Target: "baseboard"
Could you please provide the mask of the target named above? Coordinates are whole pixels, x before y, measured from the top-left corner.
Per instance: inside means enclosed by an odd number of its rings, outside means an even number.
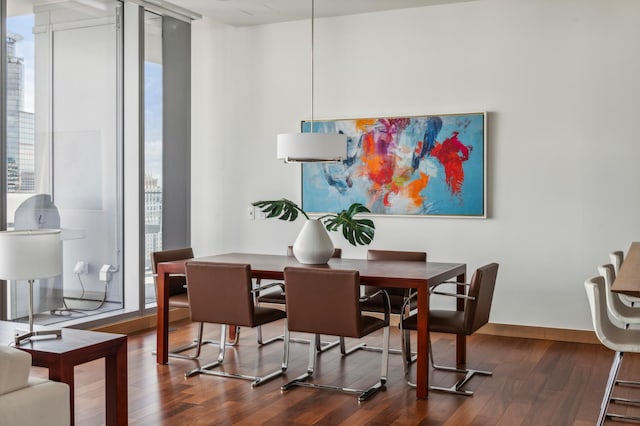
[[[529,338],[546,340],[582,343],[598,344],[600,343],[593,331],[583,330],[576,330],[553,328],[529,326],[489,323],[478,330],[477,333],[488,335],[523,338]],[[100,327],[93,329],[99,331],[124,334],[131,334],[142,331],[155,328],[156,326],[156,314],[130,319]],[[189,317],[189,313],[188,309],[172,309],[169,314],[169,322],[178,321]],[[397,318],[392,318],[392,326],[397,326]]]
[[[156,314],[152,314],[141,317],[138,317],[131,319],[124,320],[119,322],[98,327],[92,330],[96,331],[124,334],[130,334],[155,328],[157,323],[157,318]],[[189,310],[185,308],[178,308],[169,310],[169,322],[178,321],[189,317]]]
[[[593,331],[585,330],[577,330],[553,328],[517,325],[489,323],[478,330],[477,333],[489,335],[512,337],[528,338],[579,343],[599,344],[600,343]]]

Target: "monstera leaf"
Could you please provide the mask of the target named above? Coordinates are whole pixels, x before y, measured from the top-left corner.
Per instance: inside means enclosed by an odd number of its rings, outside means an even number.
[[[356,219],[354,216],[360,213],[369,213],[370,211],[367,207],[359,203],[353,203],[347,210],[343,210],[336,215],[332,214],[323,216],[319,219],[324,220],[324,224],[327,230],[332,231],[337,231],[341,226],[343,235],[352,245],[366,245],[370,244],[374,237],[375,231],[375,226],[372,220],[367,218]]]
[[[300,211],[307,219],[309,219],[308,215],[299,207],[293,202],[284,198],[279,200],[259,201],[251,204],[260,208],[262,212],[266,213],[266,218],[274,218],[276,217],[281,220],[288,221],[295,221],[297,218]]]
[[[372,220],[367,218],[360,218],[356,219],[354,216],[361,213],[370,213],[370,210],[365,206],[359,203],[354,203],[347,210],[343,210],[337,214],[332,213],[324,215],[318,218],[323,224],[328,231],[337,231],[342,227],[342,234],[349,243],[353,245],[369,245],[374,238],[375,226]],[[278,200],[257,201],[251,204],[259,208],[266,214],[266,218],[276,218],[287,221],[295,221],[301,212],[306,219],[310,219],[308,215],[298,205],[291,201],[285,198]]]

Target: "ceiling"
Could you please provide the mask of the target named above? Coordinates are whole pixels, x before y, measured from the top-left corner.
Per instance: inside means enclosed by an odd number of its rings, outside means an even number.
[[[311,18],[311,0],[167,0],[167,2],[198,13],[204,16],[232,26],[247,26],[298,20]],[[315,5],[315,17],[329,17],[396,9],[401,9],[443,4],[467,2],[477,0],[316,0]]]

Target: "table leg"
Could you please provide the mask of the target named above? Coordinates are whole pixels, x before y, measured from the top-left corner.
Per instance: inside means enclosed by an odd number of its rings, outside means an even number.
[[[159,364],[168,364],[168,301],[169,295],[168,286],[170,275],[164,271],[163,264],[158,264],[157,285],[157,346],[156,350],[157,362]]]
[[[466,335],[456,335],[456,363],[458,367],[463,367],[466,363]],[[456,307],[457,311],[464,311],[464,299],[457,299]],[[464,285],[457,285],[457,294],[466,294],[466,289]],[[457,282],[465,283],[466,278],[466,274],[462,274],[457,276]]]
[[[106,425],[126,426],[128,423],[128,396],[127,391],[128,387],[127,383],[128,379],[127,366],[127,341],[125,337],[115,353],[112,353],[105,357],[106,411]]]
[[[239,327],[234,325],[230,325],[228,328],[228,343],[229,343],[233,344],[239,331]]]
[[[73,364],[62,359],[59,359],[49,365],[48,364],[49,372],[49,379],[52,380],[65,383],[69,386],[70,396],[70,424],[73,426],[75,421],[74,418],[74,366]]]
[[[429,296],[428,288],[418,288],[418,310],[417,314],[418,318],[417,343],[417,366],[416,395],[418,399],[426,399],[428,396],[428,368],[429,346],[428,330]]]

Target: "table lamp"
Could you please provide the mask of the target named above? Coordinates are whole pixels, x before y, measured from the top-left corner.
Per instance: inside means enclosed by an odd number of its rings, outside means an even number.
[[[22,330],[16,331],[15,344],[19,345],[28,341],[34,336],[52,335],[57,338],[61,337],[61,330],[33,330],[33,280],[54,277],[62,274],[62,244],[59,229],[38,229],[30,230],[0,231],[0,279],[9,280],[27,280],[29,287],[29,329],[27,333]]]

